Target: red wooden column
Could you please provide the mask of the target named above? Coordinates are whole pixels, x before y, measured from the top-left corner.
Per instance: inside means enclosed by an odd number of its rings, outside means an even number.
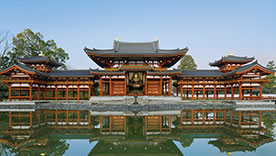
[[[231,84],[231,100],[234,100],[234,91],[233,84]]]
[[[148,94],[148,90],[147,77],[147,73],[145,73],[145,93],[143,94],[147,95]],[[125,81],[126,83],[126,79],[125,77]],[[125,86],[126,86],[126,85],[125,84]]]
[[[9,101],[11,101],[11,84],[9,84]]]
[[[58,100],[58,89],[56,84],[55,87],[55,100]]]
[[[183,100],[183,85],[182,84],[180,85],[181,89],[180,87],[181,93],[181,100]]]
[[[214,85],[214,93],[213,97],[214,95],[213,99],[216,100],[217,99],[216,94],[216,85]]]
[[[78,84],[77,87],[77,100],[80,100],[80,89]]]
[[[90,100],[91,96],[91,85],[88,85],[89,89],[88,87],[88,100]]]
[[[100,77],[100,96],[104,95],[103,94],[103,84],[102,77]]]
[[[242,100],[242,84],[240,82],[239,87],[239,100]]]
[[[66,99],[68,102],[69,98],[69,88],[68,87],[70,86],[66,85]]]
[[[259,99],[262,100],[263,99],[262,94],[262,84],[260,84],[259,95]]]
[[[186,98],[188,101],[189,97],[189,90],[187,90],[186,93]]]
[[[40,100],[40,85],[38,85],[37,96],[37,100]]]
[[[203,95],[203,100],[205,100],[205,84],[203,86],[202,97]],[[205,82],[205,80],[203,81]]]
[[[112,90],[112,84],[111,75],[109,78],[109,95],[112,95],[112,92],[111,94]]]
[[[224,100],[228,99],[227,98],[227,89],[225,84],[224,89]]]
[[[172,95],[172,78],[170,76],[169,87],[169,95]]]
[[[192,85],[192,100],[194,100],[194,82]]]
[[[162,76],[160,76],[160,95],[164,94],[163,93],[163,87]]]
[[[32,101],[32,84],[28,84],[30,85],[29,90],[29,100]]]
[[[44,88],[45,86],[44,91],[44,100],[47,100],[47,86],[45,84]]]

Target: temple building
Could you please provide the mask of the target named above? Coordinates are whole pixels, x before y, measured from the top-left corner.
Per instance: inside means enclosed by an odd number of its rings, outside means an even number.
[[[158,40],[147,42],[123,42],[115,39],[112,49],[94,49],[84,48],[85,53],[102,69],[70,70],[56,70],[61,64],[43,55],[24,58],[19,58],[17,63],[7,68],[0,71],[0,74],[4,76],[1,81],[9,86],[9,101],[15,100],[89,100],[93,96],[131,96],[135,95],[142,96],[173,96],[173,90],[176,90],[176,96],[180,95],[182,100],[187,99],[193,100],[198,99],[206,100],[211,99],[217,100],[219,98],[231,100],[237,99],[242,100],[262,100],[262,86],[269,81],[263,76],[273,74],[276,72],[262,66],[253,58],[234,56],[230,54],[210,64],[210,66],[218,67],[218,70],[185,70],[169,69],[173,66],[187,53],[188,48],[178,49],[160,49]],[[234,97],[235,93],[240,96]]]

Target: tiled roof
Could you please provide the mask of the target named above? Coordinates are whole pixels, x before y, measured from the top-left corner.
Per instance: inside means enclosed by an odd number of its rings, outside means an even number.
[[[47,74],[51,77],[92,77],[95,76],[90,73],[90,70],[54,70],[50,72]]]
[[[222,63],[225,62],[241,63],[247,63],[252,61],[256,58],[252,57],[242,57],[238,56],[228,55],[229,56],[224,56],[220,59],[211,63],[208,64],[211,66],[217,66]]]
[[[219,77],[223,76],[224,73],[223,73],[218,70],[183,70],[181,74],[178,76],[183,77]]]
[[[129,55],[138,54],[136,55],[147,54],[170,54],[174,53],[187,52],[188,48],[178,49],[172,49],[168,50],[164,49],[159,49],[159,43],[157,39],[157,41],[147,42],[128,42],[116,41],[115,39],[112,49],[98,49],[92,48],[94,49],[84,48],[85,52],[89,52],[101,54],[106,54],[119,55],[124,54]]]
[[[56,61],[49,58],[45,56],[34,56],[30,57],[24,58],[19,58],[19,61],[23,63],[44,63],[48,64],[52,66],[61,66],[61,64],[57,62]]]

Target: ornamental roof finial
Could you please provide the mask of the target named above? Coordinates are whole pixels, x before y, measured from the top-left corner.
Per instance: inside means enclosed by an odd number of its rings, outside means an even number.
[[[232,56],[232,52],[230,50],[228,56]]]
[[[39,57],[40,56],[45,56],[43,52],[44,51],[40,51]]]
[[[152,38],[154,39],[152,40],[157,41],[157,38],[155,37]]]
[[[119,41],[119,37],[117,36],[115,40],[118,41]]]

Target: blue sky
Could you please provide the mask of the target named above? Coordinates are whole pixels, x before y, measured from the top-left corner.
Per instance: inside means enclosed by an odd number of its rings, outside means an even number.
[[[67,64],[71,68],[80,68],[84,69],[97,67],[86,55],[83,50],[85,46],[89,48],[112,48],[113,40],[118,36],[121,41],[152,41],[154,36],[160,41],[160,48],[182,48],[188,46],[189,48],[188,54],[192,55],[198,65],[198,68],[207,69],[209,67],[208,63],[218,59],[225,55],[231,50],[234,55],[245,56],[255,56],[261,64],[266,65],[267,61],[272,60],[276,60],[276,1],[258,0],[233,0],[229,1],[225,0],[201,0],[182,1],[142,0],[138,1],[132,0],[97,1],[73,0],[11,0],[7,1],[2,1],[0,7],[0,30],[7,30],[15,35],[26,28],[30,28],[35,32],[40,32],[44,35],[45,39],[54,39],[59,47],[61,47],[69,53],[70,59]]]

